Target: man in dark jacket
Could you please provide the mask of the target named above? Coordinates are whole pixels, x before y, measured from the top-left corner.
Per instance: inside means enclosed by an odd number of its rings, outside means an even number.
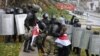
[[[79,19],[77,19],[74,15],[71,20],[71,23],[69,23],[75,27],[81,27],[81,24],[79,23]],[[74,53],[76,50],[76,54],[79,56],[80,56],[81,49],[78,47],[74,47],[73,49]]]
[[[44,12],[42,21],[45,25],[45,32],[47,33],[48,32],[49,22],[48,18],[49,16],[46,12],[45,14]],[[46,33],[46,36],[44,36],[42,44],[43,44],[44,47],[44,43],[47,35]]]
[[[55,19],[57,18],[52,17],[49,24],[49,28],[47,29],[49,29],[48,33],[48,37],[46,37],[50,39],[46,39],[49,41],[50,45],[53,45],[49,47],[51,48],[47,51],[49,51],[49,54],[55,54],[56,52],[55,53],[56,48],[54,44],[53,44],[56,38],[57,38],[62,34],[60,34],[62,26],[62,24]]]
[[[81,24],[79,23],[79,19],[75,19],[74,22],[73,26],[76,27],[81,27]],[[81,49],[78,47],[74,47],[73,50],[74,52],[76,49],[76,54],[79,56],[80,56]]]
[[[28,15],[25,21],[25,26],[28,31],[32,30],[29,28],[31,27],[32,28],[36,25],[37,21],[36,13],[39,11],[37,10],[31,6],[29,4],[27,8],[28,8]],[[24,44],[24,50],[22,51],[26,52],[30,52],[31,51],[29,50],[34,51],[34,48],[33,50],[30,44],[32,39],[32,36],[31,36],[27,38]]]

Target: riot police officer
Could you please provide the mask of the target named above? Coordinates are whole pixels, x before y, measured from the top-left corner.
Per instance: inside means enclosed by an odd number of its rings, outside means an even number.
[[[27,10],[28,8],[28,15],[25,21],[25,24],[24,24],[26,28],[28,31],[28,32],[32,30],[30,29],[33,28],[36,24],[37,20],[36,13],[39,11],[33,7],[34,6],[28,5]],[[32,35],[30,33],[31,37],[30,35],[25,41],[24,46],[24,50],[22,51],[26,52],[30,52],[31,51],[29,50],[34,51],[34,49],[32,49],[31,43],[30,45],[32,39]]]
[[[79,19],[75,18],[74,21],[73,26],[76,27],[81,27],[81,24],[79,23]],[[76,54],[79,56],[80,56],[80,52],[81,52],[79,47],[75,47],[74,46],[73,51],[76,51]]]

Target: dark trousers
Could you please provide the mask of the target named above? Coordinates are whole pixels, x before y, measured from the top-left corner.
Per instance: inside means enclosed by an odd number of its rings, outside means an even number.
[[[93,54],[90,56],[100,56],[98,55],[93,55]]]
[[[77,56],[80,56],[81,50],[80,48],[76,47],[73,48],[73,53],[74,51],[76,55],[77,53]]]
[[[46,38],[46,34],[40,34],[36,39],[36,44],[38,48],[38,49],[42,51],[42,53],[46,53],[45,52],[43,48],[45,44],[44,45]]]
[[[69,45],[71,52],[72,50],[72,45],[73,44]]]
[[[70,52],[70,47],[68,46],[63,46],[61,49],[59,46],[58,51],[58,56],[69,56]]]
[[[89,56],[89,52],[86,48],[85,53],[86,51],[86,56]]]
[[[13,36],[9,35],[7,36],[5,36],[5,43],[9,43],[12,42],[11,39],[12,41],[11,37]]]
[[[23,41],[23,35],[19,35],[18,38],[20,43],[21,42]]]
[[[42,38],[42,44],[44,48],[44,45],[47,35],[42,36],[43,40]]]
[[[41,43],[36,43],[39,51],[40,49],[42,53],[46,53],[45,52]]]
[[[17,42],[16,41],[18,37],[19,42],[22,42],[22,36],[24,35],[19,35],[17,38],[17,35],[13,35],[12,39],[13,37],[13,42]]]
[[[74,46],[73,50],[77,55],[78,56],[82,56],[80,55],[81,53],[81,48],[75,47]],[[87,49],[84,51],[86,52],[86,56],[89,56],[89,53]]]
[[[24,45],[24,50],[28,50],[32,49],[31,44],[30,46],[32,39],[32,37],[30,37],[26,39]]]
[[[81,56],[81,48],[77,48],[77,55],[80,56]],[[89,53],[87,49],[84,51],[86,52],[86,56],[89,56]]]

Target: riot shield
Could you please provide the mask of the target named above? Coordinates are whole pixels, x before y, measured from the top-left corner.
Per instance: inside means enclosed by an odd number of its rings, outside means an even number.
[[[99,56],[100,48],[100,35],[92,35],[90,38],[89,48],[89,52],[92,54],[98,54]]]
[[[75,27],[73,28],[72,41],[72,46],[75,47],[79,47],[82,34],[83,31],[84,30],[79,27]]]
[[[71,25],[66,25],[67,29],[66,33],[68,34],[68,37],[71,42],[72,36],[72,32],[73,26]]]
[[[5,11],[2,9],[0,9],[0,36],[2,33],[2,14],[5,14]]]
[[[0,35],[2,35],[2,15],[0,15]]]
[[[72,35],[70,34],[66,34],[68,35],[68,38],[71,42],[72,40]]]
[[[18,14],[16,15],[15,16],[16,25],[17,29],[17,33],[18,35],[25,34],[25,31],[24,22],[27,16],[27,14]]]
[[[12,14],[2,14],[0,17],[0,35],[13,35],[14,33],[14,15]]]
[[[67,32],[65,33],[70,34],[72,33],[72,30],[73,26],[71,25],[66,25],[67,29]]]
[[[80,44],[80,48],[84,49],[88,49],[89,44],[89,40],[91,33],[91,31],[89,30],[84,29],[82,35]]]

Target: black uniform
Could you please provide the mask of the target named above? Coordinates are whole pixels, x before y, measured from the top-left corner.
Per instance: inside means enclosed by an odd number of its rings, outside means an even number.
[[[25,21],[25,24],[24,24],[27,30],[29,31],[30,29],[30,27],[34,27],[35,26],[37,22],[37,18],[35,14],[36,13],[38,12],[36,11],[30,6],[28,8],[28,15]],[[31,50],[34,51],[31,46],[30,44],[32,39],[32,36],[31,36],[27,38],[24,44],[24,50],[22,51],[26,52],[30,52],[27,50]]]
[[[95,35],[99,35],[100,33],[98,31],[94,31],[93,34]],[[92,54],[90,55],[93,56],[100,56],[98,55],[94,54],[96,55]]]
[[[79,56],[80,56],[81,49],[78,47],[74,47],[73,49],[74,53],[76,50],[76,54]],[[80,21],[78,19],[74,19],[74,21],[73,26],[76,27],[81,27],[81,24],[77,23]]]

